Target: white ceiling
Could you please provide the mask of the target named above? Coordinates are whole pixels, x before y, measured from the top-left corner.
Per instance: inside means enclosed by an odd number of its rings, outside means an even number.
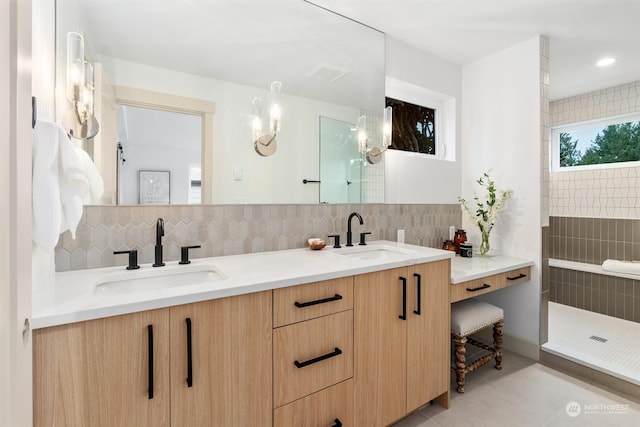
[[[396,39],[459,65],[467,64],[538,35],[547,35],[550,42],[550,99],[559,99],[625,83],[640,80],[640,0],[309,0],[316,4],[377,29]],[[608,68],[596,67],[595,62],[603,56],[614,56],[618,61]]]
[[[640,0],[124,0],[57,0],[59,22],[69,15],[78,15],[87,33],[87,41],[99,55],[112,56],[185,72],[267,88],[271,80],[284,80],[283,92],[321,99],[333,94],[330,102],[348,104],[351,99],[376,98],[370,88],[383,85],[383,57],[380,52],[380,67],[371,65],[382,43],[375,40],[377,33],[336,17],[307,3],[313,3],[381,31],[393,38],[461,66],[539,35],[548,35],[550,43],[550,99],[557,99],[640,80]],[[328,64],[353,71],[330,86],[307,76],[315,66]],[[607,68],[599,68],[594,63],[604,55],[614,56],[618,62]],[[360,74],[355,67],[365,63],[370,75]],[[373,73],[382,79],[373,81]]]

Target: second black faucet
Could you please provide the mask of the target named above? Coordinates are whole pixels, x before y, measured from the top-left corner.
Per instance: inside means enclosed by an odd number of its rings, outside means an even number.
[[[348,219],[347,230],[347,241],[346,246],[353,246],[352,239],[352,229],[351,222],[353,218],[353,217],[357,217],[361,226],[362,224],[363,226],[364,222],[362,217],[358,212],[354,212],[349,215]]]
[[[162,238],[164,235],[164,222],[162,218],[158,218],[156,225],[156,233],[155,256],[155,261],[152,267],[158,267],[165,266],[165,263],[163,261],[163,255]]]

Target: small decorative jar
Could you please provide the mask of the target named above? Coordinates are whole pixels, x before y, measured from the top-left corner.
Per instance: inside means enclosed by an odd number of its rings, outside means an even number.
[[[456,254],[460,254],[460,244],[466,242],[467,238],[465,230],[461,229],[458,229],[455,234],[454,241]]]
[[[461,243],[460,246],[460,256],[463,257],[471,258],[472,256],[472,244],[470,243]]]
[[[451,251],[455,251],[455,245],[453,241],[451,240],[445,240],[443,243],[442,249],[445,250]]]

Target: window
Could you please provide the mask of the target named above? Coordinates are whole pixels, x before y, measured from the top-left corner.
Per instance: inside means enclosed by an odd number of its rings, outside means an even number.
[[[552,171],[620,167],[622,162],[626,166],[640,166],[640,123],[640,114],[622,116],[606,118],[601,120],[579,123],[553,128],[551,132]]]
[[[437,130],[436,123],[436,110],[432,108],[417,105],[396,99],[388,97],[386,99],[386,106],[391,106],[393,110],[392,139],[391,149],[395,149],[433,155],[436,155],[436,134]]]

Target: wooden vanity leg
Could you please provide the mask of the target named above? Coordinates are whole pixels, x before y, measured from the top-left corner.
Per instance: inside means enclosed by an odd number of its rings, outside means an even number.
[[[495,369],[502,370],[502,357],[503,335],[502,328],[504,324],[504,320],[501,320],[493,325],[493,342],[496,353],[495,356],[496,363],[495,364]]]
[[[467,341],[467,337],[459,337],[453,334],[452,339],[454,343],[455,351],[455,367],[457,388],[457,392],[464,393],[464,389],[466,370],[466,351],[465,344]]]

